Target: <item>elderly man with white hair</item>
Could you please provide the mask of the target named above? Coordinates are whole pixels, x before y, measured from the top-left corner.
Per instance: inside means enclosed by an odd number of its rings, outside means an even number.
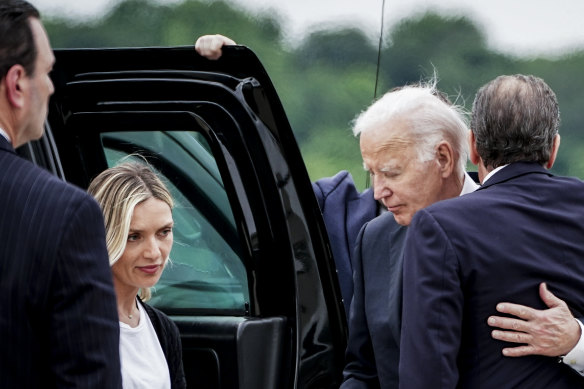
[[[389,92],[373,104],[356,119],[353,132],[360,137],[360,146],[365,168],[371,173],[375,199],[383,203],[389,212],[365,224],[357,239],[353,262],[354,293],[349,316],[349,340],[342,388],[393,388],[398,386],[398,374],[402,295],[402,252],[406,229],[417,211],[438,201],[469,193],[479,187],[465,171],[468,154],[468,130],[464,110],[450,103],[436,88],[434,81],[424,84],[406,86]]]

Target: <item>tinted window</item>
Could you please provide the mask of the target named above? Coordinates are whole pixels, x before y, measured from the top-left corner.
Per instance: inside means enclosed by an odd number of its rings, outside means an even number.
[[[239,241],[234,219],[218,168],[209,146],[201,134],[193,132],[111,132],[100,135],[109,167],[125,158],[142,159],[131,155],[137,153],[144,155],[164,180],[172,194],[175,202],[173,213],[174,223],[174,245],[170,256],[171,260],[153,291],[152,305],[168,312],[179,313],[194,310],[222,310],[244,314],[249,297],[247,277],[241,256]]]

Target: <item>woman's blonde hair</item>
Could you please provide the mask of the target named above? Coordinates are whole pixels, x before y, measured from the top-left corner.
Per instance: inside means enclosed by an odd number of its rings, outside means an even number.
[[[106,235],[106,243],[109,256],[110,267],[114,265],[124,252],[126,247],[131,221],[135,207],[144,201],[153,198],[164,201],[172,210],[173,202],[170,192],[155,172],[147,164],[135,162],[127,162],[107,169],[98,175],[90,184],[88,191],[98,202],[102,210],[104,218]],[[150,288],[140,289],[140,298],[146,302],[151,296]]]

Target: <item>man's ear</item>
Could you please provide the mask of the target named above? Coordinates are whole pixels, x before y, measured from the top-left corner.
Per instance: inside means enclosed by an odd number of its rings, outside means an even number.
[[[545,165],[546,169],[551,169],[556,159],[560,144],[560,135],[556,134],[553,141],[552,149],[550,153],[550,157],[548,161]]]
[[[441,174],[443,178],[449,177],[452,173],[454,169],[455,163],[454,152],[452,147],[447,141],[443,141],[438,144],[436,150],[436,154],[437,160],[440,166]]]
[[[469,158],[470,160],[473,164],[478,166],[480,162],[480,157],[477,150],[476,146],[476,142],[474,134],[472,131],[469,131],[469,153],[470,151]]]
[[[11,106],[15,108],[23,108],[25,101],[24,92],[27,88],[28,84],[28,78],[25,70],[22,65],[16,65],[12,66],[8,71],[5,77],[6,96]]]

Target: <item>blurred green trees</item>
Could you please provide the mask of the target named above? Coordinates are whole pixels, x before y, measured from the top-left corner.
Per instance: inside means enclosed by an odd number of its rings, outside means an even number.
[[[334,174],[341,169],[350,170],[361,189],[365,186],[365,175],[362,169],[358,141],[351,133],[351,120],[373,101],[378,53],[376,41],[372,41],[364,32],[352,26],[344,26],[314,31],[297,44],[288,44],[282,18],[275,12],[253,15],[226,2],[189,0],[168,5],[146,0],[122,0],[101,19],[82,23],[62,18],[44,18],[54,48],[79,47],[153,46],[191,45],[199,35],[221,33],[254,50],[268,71],[284,105],[312,179]],[[557,94],[562,116],[560,155],[553,170],[557,173],[584,177],[584,160],[579,159],[584,151],[584,133],[579,127],[584,121],[584,78],[580,74],[584,68],[584,52],[571,53],[559,58],[518,58],[497,53],[488,47],[484,34],[471,19],[458,16],[452,17],[427,12],[405,19],[384,33],[377,92],[378,96],[393,87],[427,78],[436,71],[439,77],[439,88],[450,95],[452,100],[470,110],[476,89],[499,74],[529,73],[544,78]]]

